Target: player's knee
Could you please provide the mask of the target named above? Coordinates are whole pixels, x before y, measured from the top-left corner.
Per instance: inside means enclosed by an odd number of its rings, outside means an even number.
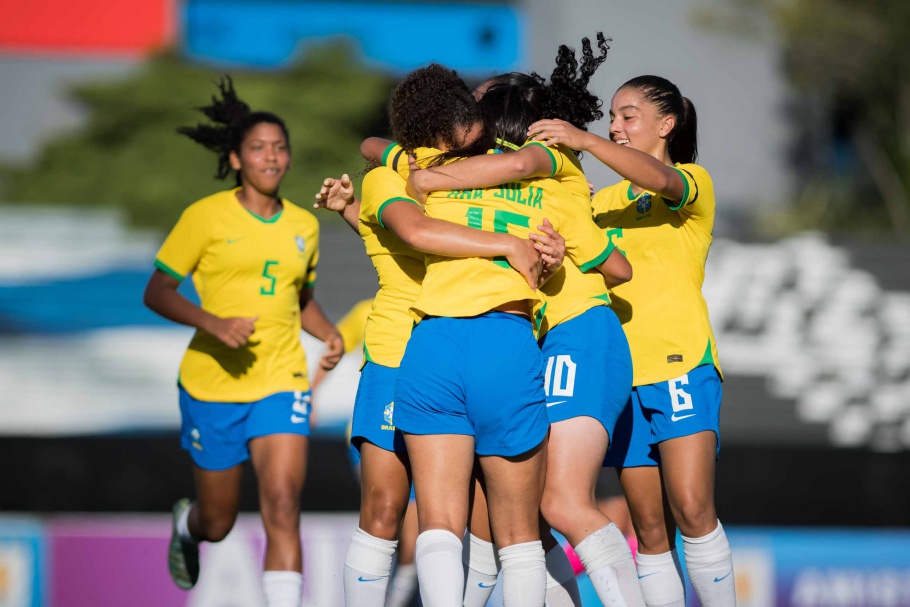
[[[650,552],[657,550],[663,552],[665,547],[669,545],[665,520],[662,514],[655,513],[641,515],[636,519],[635,524],[637,534],[640,546]]]
[[[370,500],[364,509],[364,514],[362,528],[373,536],[385,539],[393,539],[397,537],[407,504],[401,504],[399,500],[389,499]]]
[[[702,500],[695,498],[690,498],[677,505],[675,509],[675,518],[682,534],[689,537],[701,537],[711,532],[716,526],[717,517],[712,503],[707,500]]]
[[[232,529],[235,521],[235,517],[222,515],[208,516],[203,515],[200,518],[204,539],[210,542],[219,542],[226,538]]]
[[[299,524],[300,510],[300,502],[299,495],[294,491],[287,488],[272,488],[262,493],[260,499],[261,512],[265,523],[271,526],[288,527],[295,527]]]
[[[546,491],[545,489],[541,502],[540,510],[543,517],[550,526],[563,534],[572,527],[574,521],[578,520],[578,513],[583,509],[581,505],[570,499],[566,499],[566,495],[559,496],[560,491]]]

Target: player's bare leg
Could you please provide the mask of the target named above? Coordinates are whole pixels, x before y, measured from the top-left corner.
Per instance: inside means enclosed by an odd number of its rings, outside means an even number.
[[[540,541],[539,522],[539,507],[546,475],[547,459],[546,440],[526,453],[515,457],[481,456],[479,460],[485,478],[490,522],[502,566],[503,582],[503,596],[505,604],[544,606],[546,592],[546,573],[545,554]]]
[[[263,585],[267,607],[295,607],[300,604],[302,587],[302,558],[300,534],[300,498],[305,480],[309,439],[305,436],[293,434],[273,434],[252,439],[248,445],[258,482],[261,514],[267,539],[263,578]]]
[[[725,533],[717,517],[714,501],[714,487],[717,439],[713,431],[704,431],[693,435],[665,441],[659,444],[663,470],[663,477],[670,508],[682,534],[687,570],[691,581],[704,607],[735,606],[735,592],[732,556]]]
[[[623,535],[607,516],[598,509],[594,493],[596,484],[608,446],[608,435],[602,424],[592,417],[580,416],[551,424],[549,455],[546,482],[540,511],[548,523],[567,538],[581,561],[601,600],[606,604],[622,600],[629,607],[637,605],[644,606],[631,552]]]
[[[467,524],[469,491],[474,458],[474,436],[449,434],[431,435],[417,435],[405,433],[405,440],[412,467],[417,502],[419,535],[416,544],[416,559],[421,598],[425,607],[461,607],[464,584],[464,573],[462,567],[462,538]]]
[[[393,557],[398,544],[398,540],[409,499],[410,487],[409,467],[406,456],[379,447],[368,441],[363,441],[360,446],[361,460],[361,505],[359,526],[353,537],[345,558],[344,584],[346,605],[356,606],[373,605],[380,607],[385,604]]]

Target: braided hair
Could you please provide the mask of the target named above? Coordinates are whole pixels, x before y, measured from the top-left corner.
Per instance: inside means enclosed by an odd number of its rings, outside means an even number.
[[[177,132],[186,136],[218,155],[218,165],[215,177],[223,181],[231,172],[230,157],[231,151],[239,155],[242,144],[247,134],[260,123],[269,123],[279,126],[289,146],[290,142],[288,130],[283,120],[273,113],[260,111],[252,112],[249,105],[237,97],[232,78],[226,74],[216,85],[221,97],[213,94],[210,105],[196,108],[206,116],[213,124],[198,123],[191,127],[178,127]],[[235,176],[236,185],[241,186],[239,171]]]

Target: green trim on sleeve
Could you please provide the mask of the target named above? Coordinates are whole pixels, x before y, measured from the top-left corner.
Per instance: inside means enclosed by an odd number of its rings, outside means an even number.
[[[398,146],[397,142],[393,142],[387,146],[387,147],[383,152],[381,156],[381,163],[383,166],[387,166],[388,157],[391,152],[394,148]]]
[[[581,272],[586,272],[601,265],[609,256],[616,247],[611,238],[607,247],[602,253],[592,260],[582,265],[578,266]]]
[[[551,171],[548,177],[551,177],[557,173],[558,167],[558,163],[557,159],[553,150],[539,141],[532,141],[527,143],[522,147],[527,147],[533,145],[539,146],[545,150],[548,154],[550,158],[551,162]]]
[[[684,192],[681,200],[674,205],[670,203],[674,201],[664,201],[667,206],[670,210],[676,211],[683,207],[687,203],[689,194],[689,182],[686,175],[683,171],[676,167],[670,167],[679,173],[684,183]]]
[[[154,262],[154,266],[161,271],[175,279],[179,281],[184,281],[185,277],[165,264],[165,263],[157,259]]]
[[[303,285],[303,288],[311,288],[315,286],[316,282],[315,278],[314,280]]]
[[[420,206],[415,200],[409,198],[403,197],[394,197],[383,202],[380,206],[376,214],[378,223],[382,228],[387,229],[383,223],[381,217],[383,212],[386,207],[392,203],[400,201],[407,202]]]

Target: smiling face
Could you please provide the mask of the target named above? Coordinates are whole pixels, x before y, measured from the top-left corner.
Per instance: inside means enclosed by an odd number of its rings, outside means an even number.
[[[239,152],[231,152],[230,157],[231,167],[239,173],[242,186],[252,188],[265,195],[274,196],[277,192],[281,182],[291,165],[289,144],[282,129],[279,125],[267,122],[260,122],[249,130],[241,144]]]
[[[610,139],[619,145],[626,145],[655,157],[664,162],[669,162],[668,147],[668,138],[676,124],[676,118],[670,114],[661,116],[654,105],[646,101],[641,93],[635,89],[626,87],[618,90],[612,98],[610,112]]]

